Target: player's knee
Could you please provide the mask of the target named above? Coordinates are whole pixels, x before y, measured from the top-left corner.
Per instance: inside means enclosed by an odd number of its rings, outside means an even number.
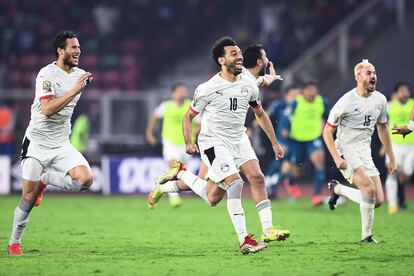
[[[373,185],[367,185],[363,187],[363,188],[364,195],[365,193],[368,197],[373,198],[375,197],[375,189]]]
[[[31,193],[23,193],[21,199],[28,203],[30,205],[34,205],[36,201],[38,195],[33,192],[29,192]]]
[[[252,186],[256,188],[256,187],[260,188],[264,187],[265,183],[265,178],[263,174],[264,173],[259,172],[249,175],[248,180]]]
[[[214,207],[215,206],[220,202],[222,198],[215,196],[208,195],[207,197],[210,204],[210,206]]]
[[[83,190],[89,189],[90,187],[93,183],[93,178],[92,174],[88,174],[83,176],[78,179],[80,185]]]

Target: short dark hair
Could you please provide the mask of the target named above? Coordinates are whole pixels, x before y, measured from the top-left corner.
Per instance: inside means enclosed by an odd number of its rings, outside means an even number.
[[[401,87],[406,86],[410,91],[411,89],[411,88],[408,82],[407,82],[401,81],[403,82],[398,82],[394,87],[393,93],[394,91],[394,93],[398,91]]]
[[[316,87],[318,86],[318,82],[317,79],[313,78],[310,78],[308,79],[304,81],[303,80],[302,89],[309,87],[307,86],[316,86]]]
[[[290,91],[291,90],[295,89],[299,89],[301,87],[297,84],[296,83],[288,85],[283,89],[284,91],[284,93],[286,93]]]
[[[258,59],[262,58],[262,50],[264,50],[263,46],[260,44],[252,44],[245,49],[243,53],[243,60],[244,58],[243,64],[245,68],[252,68],[256,66],[257,62]]]
[[[236,46],[237,44],[234,39],[229,36],[224,36],[217,40],[212,47],[211,53],[213,59],[220,68],[221,66],[219,62],[218,63],[218,58],[224,56],[225,52],[224,48],[227,46]]]
[[[177,88],[181,86],[185,86],[185,84],[181,82],[176,82],[178,83],[174,83],[171,88],[171,92],[174,92]]]
[[[76,34],[72,31],[61,31],[54,37],[53,44],[53,45],[56,56],[58,56],[57,50],[58,48],[65,49],[67,45],[67,39],[76,38],[77,38]]]

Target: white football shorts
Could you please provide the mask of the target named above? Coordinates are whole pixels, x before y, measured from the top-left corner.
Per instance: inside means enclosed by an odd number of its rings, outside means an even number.
[[[82,154],[79,152],[69,143],[63,146],[55,148],[50,148],[32,142],[27,138],[25,138],[23,144],[21,156],[22,162],[22,178],[31,181],[39,181],[42,173],[46,168],[50,167],[54,169],[59,175],[64,176],[66,175],[68,171],[78,166],[83,165],[90,168],[89,164]]]
[[[400,144],[392,143],[394,153],[398,167],[399,170],[405,174],[405,175],[410,176],[413,174],[414,170],[414,145],[406,144]],[[389,161],[389,159],[387,155],[386,158],[386,165]]]
[[[166,140],[163,140],[163,157],[165,161],[174,160],[179,160],[183,162],[186,165],[191,156],[186,153],[186,149],[185,145],[176,145]]]
[[[239,173],[240,166],[250,160],[258,160],[253,148],[252,147],[249,139],[246,134],[239,144],[234,145],[231,147],[223,145],[217,145],[208,149],[201,151],[201,158],[208,168],[207,178],[218,184],[226,178],[234,174]]]

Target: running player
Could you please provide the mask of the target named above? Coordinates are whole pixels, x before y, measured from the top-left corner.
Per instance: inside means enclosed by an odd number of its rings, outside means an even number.
[[[405,200],[405,187],[409,182],[414,169],[414,136],[403,137],[398,135],[392,135],[391,137],[392,143],[396,158],[397,164],[400,169],[398,175],[388,175],[385,183],[388,202],[388,212],[391,214],[397,212],[398,208],[403,209],[407,208]],[[398,125],[406,125],[409,120],[410,111],[414,104],[414,99],[410,97],[410,88],[408,83],[401,82],[396,85],[393,93],[393,97],[388,106],[388,110],[389,126]],[[389,131],[392,131],[391,126]]]
[[[169,167],[171,168],[176,160],[181,160],[186,164],[190,156],[186,153],[184,137],[182,133],[182,120],[191,103],[191,100],[187,99],[187,87],[182,83],[177,83],[172,86],[171,92],[172,99],[161,103],[154,111],[147,125],[146,136],[147,140],[151,145],[155,145],[157,143],[157,139],[154,135],[153,131],[158,122],[163,118],[162,129],[163,156]],[[178,193],[169,193],[170,205],[173,207],[179,207],[182,203],[182,199],[180,198]],[[148,205],[152,208],[153,208],[153,205]]]
[[[323,132],[323,138],[336,165],[348,182],[356,187],[357,189],[340,184],[336,181],[331,181],[328,185],[332,192],[329,202],[330,210],[335,210],[337,198],[341,195],[346,197],[360,205],[362,229],[361,242],[376,243],[372,236],[372,227],[374,219],[374,208],[379,206],[385,201],[379,173],[373,162],[371,155],[371,139],[375,126],[377,127],[378,135],[389,158],[388,171],[391,175],[396,172],[397,167],[387,126],[387,102],[385,96],[376,90],[377,77],[374,66],[368,60],[364,60],[355,66],[354,71],[357,87],[348,92],[340,98],[331,110]],[[334,143],[333,134],[338,127],[337,138]]]
[[[319,93],[316,81],[310,80],[305,83],[302,89],[302,93],[298,95],[286,110],[287,116],[285,117],[290,119],[288,123],[282,123],[283,126],[288,126],[289,138],[289,150],[290,156],[289,160],[292,165],[292,171],[291,184],[295,183],[294,179],[300,175],[300,167],[308,158],[314,168],[314,195],[312,201],[312,206],[315,207],[323,203],[322,189],[326,174],[325,171],[325,157],[323,145],[321,137],[323,125],[327,118],[328,112],[328,105],[326,100]]]
[[[289,162],[289,153],[288,138],[289,134],[286,127],[281,126],[281,122],[287,122],[286,115],[286,109],[293,101],[299,93],[300,89],[293,85],[288,87],[284,91],[283,98],[274,100],[270,105],[268,112],[269,117],[276,128],[276,136],[279,142],[283,145],[285,152],[285,156],[283,160],[272,160],[267,169],[266,176],[267,181],[266,184],[268,194],[270,198],[276,198],[277,194],[276,191],[278,184],[283,184],[291,198],[296,198],[300,196],[300,191],[297,185],[290,185],[290,176],[291,166]]]
[[[262,240],[267,242],[287,239],[290,233],[288,230],[281,230],[274,226],[272,220],[272,216],[271,205],[266,192],[261,170],[252,172],[246,171],[246,176],[251,186],[253,200],[255,201],[257,210],[259,215],[263,231]],[[243,69],[241,75],[249,78],[259,86],[268,86],[276,80],[282,80],[281,76],[277,75],[272,63],[268,59],[265,51],[262,46],[257,43],[246,48],[243,54],[244,64],[247,69]],[[198,176],[204,180],[208,170],[207,165],[202,161]],[[156,203],[150,193],[149,201],[151,204]],[[180,185],[180,191],[181,191],[191,188]],[[269,64],[269,74],[265,73],[266,69]],[[255,174],[260,173],[259,176]]]
[[[40,204],[41,194],[47,185],[53,185],[69,191],[79,191],[88,189],[92,185],[93,177],[89,164],[86,160],[69,142],[69,137],[71,130],[71,118],[75,106],[85,86],[92,79],[92,74],[78,68],[79,58],[81,53],[79,41],[74,33],[70,31],[61,31],[54,39],[54,48],[57,60],[41,69],[36,77],[35,96],[34,101],[31,107],[31,120],[25,134],[21,152],[23,187],[21,201],[15,209],[11,236],[8,247],[8,253],[12,255],[22,255],[21,246],[21,240],[23,232],[28,222],[29,215],[35,203]],[[44,171],[50,167],[54,169],[55,173]]]
[[[249,105],[253,108],[259,122],[271,141],[277,158],[283,158],[283,149],[277,141],[270,120],[262,108],[258,99],[258,88],[255,82],[245,74],[241,74],[243,70],[243,56],[235,41],[229,37],[223,37],[214,44],[212,51],[213,58],[222,70],[205,83],[198,86],[194,95],[192,104],[185,116],[183,122],[183,128],[187,151],[190,155],[199,152],[199,148],[191,139],[192,125],[191,120],[202,111],[201,128],[198,140],[202,159],[209,169],[207,181],[196,176],[185,170],[183,164],[178,161],[173,168],[165,173],[159,178],[153,194],[159,194],[172,191],[179,191],[180,187],[173,180],[177,178],[181,180],[210,205],[215,205],[219,203],[227,191],[228,195],[228,210],[239,240],[241,252],[245,254],[254,253],[265,248],[266,244],[255,241],[252,236],[248,235],[246,228],[243,208],[241,204],[241,197],[243,186],[243,181],[240,176],[239,170],[246,175],[250,174],[256,177],[262,176],[256,155],[245,132],[244,124]]]

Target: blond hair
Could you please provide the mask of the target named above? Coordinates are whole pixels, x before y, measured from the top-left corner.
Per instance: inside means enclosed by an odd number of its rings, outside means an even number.
[[[354,73],[355,77],[359,74],[362,69],[367,66],[371,66],[373,67],[375,66],[371,63],[370,63],[368,59],[363,59],[362,61],[355,65],[354,69]]]

